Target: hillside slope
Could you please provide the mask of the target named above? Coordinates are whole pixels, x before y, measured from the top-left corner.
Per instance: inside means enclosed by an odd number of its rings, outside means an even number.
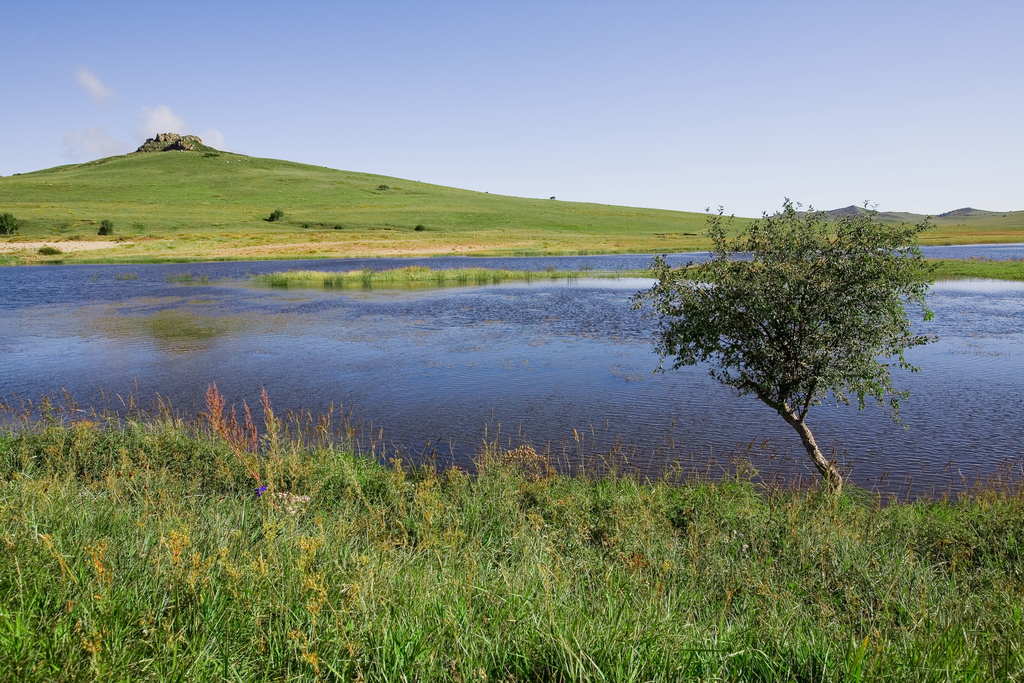
[[[937,232],[950,231],[956,228],[977,232],[1021,229],[1024,224],[1024,211],[1009,211],[1003,212],[982,210],[966,207],[931,216],[930,221],[936,228]],[[878,212],[878,218],[881,222],[892,223],[908,223],[917,224],[929,217],[925,215],[907,212]],[[832,219],[842,215],[864,214],[868,211],[863,207],[851,205],[843,208],[827,211]],[[1024,241],[1024,234],[1020,237]]]
[[[227,153],[177,151],[158,153],[136,153],[0,179],[0,208],[25,221],[17,241],[60,240],[71,250],[74,241],[97,240],[96,229],[103,218],[115,223],[114,239],[134,242],[134,253],[160,258],[298,256],[453,253],[576,253],[582,251],[679,251],[702,246],[703,214],[493,195],[401,179]],[[273,223],[266,220],[276,208],[284,212],[284,218]]]
[[[397,178],[221,152],[197,143],[194,149],[130,154],[0,178],[0,212],[10,212],[22,222],[18,236],[0,238],[0,263],[39,261],[38,249],[44,241],[63,252],[49,257],[71,262],[90,260],[129,261],[268,258],[301,258],[378,255],[475,254],[525,255],[624,252],[671,252],[705,248],[704,214],[493,195]],[[1024,211],[1002,214],[972,210],[957,210],[933,219],[937,228],[922,236],[923,243],[1024,242]],[[917,222],[924,217],[909,214],[881,214],[882,219]],[[103,219],[113,221],[115,233],[105,238],[96,234]],[[282,220],[267,221],[275,209],[284,212]],[[851,206],[836,213],[858,210]],[[738,227],[750,219],[737,219]]]

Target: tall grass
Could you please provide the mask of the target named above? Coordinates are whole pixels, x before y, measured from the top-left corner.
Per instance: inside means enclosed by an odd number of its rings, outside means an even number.
[[[809,490],[760,489],[743,476],[675,485],[610,474],[591,478],[560,476],[530,447],[481,449],[476,472],[379,462],[383,452],[353,453],[348,426],[330,415],[282,420],[264,399],[263,411],[229,411],[214,391],[203,419],[185,422],[168,411],[124,418],[56,410],[51,402],[6,412],[8,425],[0,435],[0,679],[33,681],[122,680],[600,681],[741,680],[1014,680],[1024,675],[1024,499],[1014,487],[978,489],[958,500],[881,505],[857,491],[836,502]]]
[[[252,278],[256,282],[274,287],[309,287],[338,288],[407,287],[484,285],[511,282],[532,282],[536,280],[572,280],[584,278],[650,277],[650,272],[645,269],[602,271],[585,268],[577,270],[556,270],[552,268],[541,271],[474,268],[456,269],[432,269],[426,266],[407,266],[409,267],[381,270],[364,269],[341,272],[325,271],[293,270],[256,275]],[[969,261],[932,260],[935,269],[932,274],[936,279],[949,279],[976,277],[1015,280],[1024,279],[1024,261]]]
[[[434,270],[426,266],[411,266],[401,268],[376,271],[369,269],[341,272],[293,270],[253,276],[254,281],[274,287],[318,287],[331,288],[387,286],[428,286],[500,284],[504,282],[531,282],[538,279],[553,280],[572,280],[582,278],[649,277],[649,270],[598,271],[594,270],[556,270],[552,268],[543,271],[487,269],[483,268],[445,269]]]

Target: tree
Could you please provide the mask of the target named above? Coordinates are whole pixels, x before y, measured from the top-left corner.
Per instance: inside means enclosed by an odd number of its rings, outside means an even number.
[[[887,408],[899,423],[899,400],[910,394],[892,386],[890,367],[917,371],[905,360],[905,350],[930,340],[911,332],[906,305],[919,305],[925,320],[932,318],[925,301],[930,271],[916,245],[917,234],[930,227],[927,220],[915,226],[880,224],[874,211],[839,217],[830,224],[824,212],[799,213],[787,198],[781,211],[754,221],[734,239],[727,238],[729,222],[721,213],[709,216],[706,233],[715,244],[711,259],[694,266],[671,269],[660,256],[652,266],[658,283],[635,296],[635,308],[649,301],[660,324],[656,346],[663,359],[673,357],[673,368],[710,361],[710,376],[743,394],[753,394],[773,409],[797,432],[806,451],[830,489],[838,494],[844,481],[838,467],[823,456],[806,421],[810,408],[823,403],[848,405],[853,396],[862,410],[870,399]]]
[[[269,222],[274,222],[279,221],[283,219],[285,215],[282,209],[275,209],[270,215],[267,220]]]
[[[97,234],[101,236],[105,236],[113,234],[114,230],[114,225],[112,221],[108,219],[103,219],[100,223],[100,227]]]
[[[17,219],[10,213],[2,213],[0,216],[0,235],[12,235],[17,233],[19,228]]]

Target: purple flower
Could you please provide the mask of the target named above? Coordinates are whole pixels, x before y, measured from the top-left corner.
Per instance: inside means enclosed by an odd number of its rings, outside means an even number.
[[[259,497],[266,491],[267,487],[264,485],[255,489],[256,496]]]

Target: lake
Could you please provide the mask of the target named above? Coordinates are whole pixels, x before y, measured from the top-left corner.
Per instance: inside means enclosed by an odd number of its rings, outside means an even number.
[[[616,466],[654,476],[671,469],[720,471],[741,451],[768,477],[814,476],[794,432],[760,402],[712,382],[702,366],[656,374],[658,359],[651,349],[653,325],[629,307],[631,296],[650,281],[586,279],[433,289],[318,290],[261,288],[245,280],[247,275],[289,269],[346,270],[426,265],[436,269],[473,266],[532,270],[641,268],[651,261],[646,255],[514,259],[436,258],[139,265],[45,266],[1,269],[0,390],[14,403],[65,389],[84,407],[120,409],[129,395],[147,406],[159,396],[187,417],[202,411],[205,389],[214,381],[230,402],[257,404],[260,388],[265,386],[276,409],[319,413],[340,406],[358,426],[363,445],[381,454],[436,458],[440,464],[469,467],[485,440],[510,445],[528,442],[573,470],[610,457]],[[858,485],[903,495],[959,487],[976,477],[992,475],[1024,458],[1024,283],[960,281],[937,283],[928,298],[936,318],[914,325],[919,332],[938,335],[940,341],[907,353],[921,373],[896,373],[896,384],[913,392],[901,406],[906,429],[892,423],[883,410],[820,406],[808,418],[823,451],[840,456]],[[929,257],[1023,258],[1024,245],[926,248]],[[670,260],[683,263],[696,255],[680,253]],[[205,276],[209,285],[180,282],[187,273],[194,283]]]

